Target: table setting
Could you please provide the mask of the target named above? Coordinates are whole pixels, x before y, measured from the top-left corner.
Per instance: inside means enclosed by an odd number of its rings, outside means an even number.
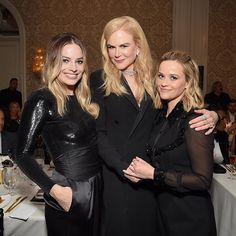
[[[45,236],[47,235],[45,219],[44,214],[44,208],[45,206],[43,198],[43,193],[41,189],[26,176],[23,173],[17,166],[17,165],[10,160],[8,156],[0,156],[0,208],[2,208],[4,213],[4,235],[7,236],[30,236],[34,235],[41,236]],[[52,169],[49,165],[45,165],[41,167],[48,174],[52,174]],[[2,163],[7,160],[13,163],[6,166],[5,167]]]

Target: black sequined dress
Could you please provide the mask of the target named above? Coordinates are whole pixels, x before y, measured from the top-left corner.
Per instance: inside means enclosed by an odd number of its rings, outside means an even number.
[[[101,178],[100,173],[101,165],[97,150],[97,139],[95,119],[82,109],[75,96],[68,96],[66,113],[62,116],[58,115],[55,97],[48,89],[44,88],[34,92],[24,106],[21,123],[19,128],[16,158],[19,166],[28,176],[42,188],[45,194],[46,208],[46,221],[49,235],[82,235],[90,236],[99,235],[99,224]],[[41,170],[35,161],[33,155],[36,142],[40,134],[55,165],[55,170],[51,179]],[[49,191],[55,183],[65,186],[70,186],[73,191],[73,195],[72,204],[69,212],[65,212],[55,200],[49,195]]]

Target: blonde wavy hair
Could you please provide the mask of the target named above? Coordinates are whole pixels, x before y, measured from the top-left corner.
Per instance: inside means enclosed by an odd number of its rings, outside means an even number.
[[[183,72],[185,76],[185,78],[188,83],[186,89],[182,98],[184,110],[186,111],[190,111],[192,109],[199,108],[203,108],[204,104],[204,100],[201,89],[200,90],[199,83],[199,71],[198,66],[196,63],[187,53],[180,51],[173,50],[166,53],[162,56],[158,65],[158,72],[160,64],[164,61],[175,61],[179,63],[183,68]],[[155,106],[159,109],[162,105],[160,98],[158,93],[156,95]]]
[[[47,48],[45,64],[43,70],[43,79],[44,83],[48,89],[52,92],[56,99],[58,112],[62,116],[66,111],[66,102],[68,98],[66,91],[66,86],[57,79],[61,71],[62,61],[62,55],[61,53],[64,46],[70,44],[77,44],[82,50],[85,67],[82,77],[78,83],[76,84],[74,92],[83,110],[87,111],[91,115],[95,118],[97,118],[99,112],[99,108],[97,104],[91,102],[91,94],[88,83],[88,68],[86,59],[86,51],[81,41],[75,34],[69,33],[60,33],[52,38],[49,43]]]
[[[133,18],[128,16],[122,16],[113,19],[107,23],[103,31],[101,39],[101,47],[103,63],[104,75],[104,82],[103,86],[105,91],[105,95],[107,96],[113,93],[120,95],[127,93],[126,89],[121,83],[121,70],[117,69],[110,59],[108,54],[107,43],[110,37],[114,32],[118,30],[122,30],[132,35],[134,40],[136,44],[140,50],[138,55],[134,63],[134,69],[137,73],[136,79],[138,84],[139,90],[138,96],[141,101],[144,96],[146,91],[154,101],[155,97],[154,92],[154,78],[153,61],[151,55],[149,46],[145,35],[141,27],[137,21]]]

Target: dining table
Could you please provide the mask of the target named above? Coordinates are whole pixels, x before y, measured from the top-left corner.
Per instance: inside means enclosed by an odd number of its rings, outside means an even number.
[[[226,169],[226,173],[217,173],[219,174],[214,173],[213,176],[211,187],[210,191],[214,208],[215,217],[217,230],[217,235],[220,236],[235,236],[236,234],[236,176],[232,175],[231,171],[227,170]]]
[[[44,213],[45,205],[42,195],[40,201],[35,198],[39,192],[42,193],[37,185],[30,180],[18,169],[17,183],[13,191],[10,195],[2,182],[0,185],[0,196],[8,196],[9,198],[7,204],[3,207],[4,213],[3,226],[4,224],[4,236],[47,236],[46,224],[45,219]],[[7,211],[10,206],[15,202],[16,202],[17,198],[23,200],[14,209],[9,212]],[[44,166],[43,168],[47,174],[51,174],[50,166]],[[30,213],[29,217],[26,216]]]

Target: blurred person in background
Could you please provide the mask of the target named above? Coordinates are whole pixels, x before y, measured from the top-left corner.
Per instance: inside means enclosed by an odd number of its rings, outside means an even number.
[[[10,132],[17,132],[20,122],[21,111],[19,103],[16,101],[11,101],[9,107],[9,114],[7,119],[6,120],[6,130]]]
[[[230,122],[235,123],[236,121],[236,99],[231,99],[228,105],[227,114],[227,118],[228,122]]]
[[[227,110],[228,105],[230,101],[230,97],[228,93],[224,92],[223,91],[223,86],[221,81],[215,81],[212,85],[212,90],[210,93],[206,94],[204,99],[206,107],[207,106],[212,107],[216,107],[225,111]]]
[[[16,142],[16,134],[14,133],[9,132],[4,129],[5,121],[5,113],[3,108],[0,108],[0,154],[5,155],[9,155],[10,157],[14,154]]]
[[[16,78],[11,78],[9,83],[9,87],[0,91],[0,105],[3,106],[8,112],[9,108],[10,102],[15,101],[17,101],[19,104],[21,109],[22,107],[22,96],[21,92],[17,90],[18,84],[18,79]]]

